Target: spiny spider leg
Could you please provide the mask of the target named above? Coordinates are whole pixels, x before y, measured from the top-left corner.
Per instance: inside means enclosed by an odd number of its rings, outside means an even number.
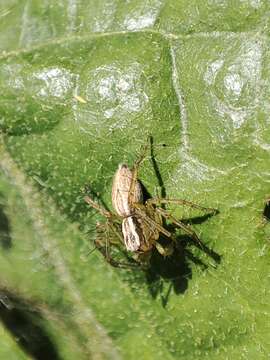
[[[84,199],[87,203],[95,209],[99,211],[101,214],[107,218],[107,225],[113,232],[118,238],[123,245],[123,239],[121,231],[119,229],[113,220],[113,218],[116,219],[121,218],[110,212],[90,198],[89,196],[85,196]],[[95,239],[95,246],[101,253],[108,263],[115,267],[124,268],[136,268],[140,265],[139,264],[135,264],[120,262],[113,259],[110,253],[110,243],[107,239],[107,236],[105,246],[100,243],[99,239]]]
[[[135,204],[134,209],[136,214],[143,219],[144,219],[144,221],[155,228],[161,233],[170,238],[171,237],[171,233],[168,231],[154,220],[147,215],[138,205],[141,205],[139,204]]]
[[[128,201],[129,204],[132,204],[132,198],[134,194],[135,189],[137,180],[138,178],[138,170],[140,166],[146,155],[146,153],[149,147],[149,143],[148,143],[142,147],[141,155],[139,157],[135,162],[132,169],[132,179],[129,192]]]
[[[110,228],[112,231],[117,237],[121,244],[123,244],[124,243],[122,233],[119,227],[117,227],[117,226],[111,219],[107,219],[107,223]],[[111,242],[113,243],[112,240]]]
[[[98,249],[101,253],[107,262],[114,267],[123,268],[138,268],[139,266],[139,264],[135,263],[127,263],[114,260],[109,252],[108,253],[104,247],[99,246]]]
[[[99,204],[97,203],[88,196],[85,196],[84,199],[88,204],[98,211],[104,216],[107,218],[107,225],[117,237],[121,244],[125,243],[123,241],[122,233],[120,229],[117,225],[116,221],[113,220],[118,219],[122,219],[121,218],[112,213],[108,211],[103,207]],[[106,244],[105,247],[108,248],[108,245],[106,240]],[[99,225],[99,227],[103,226],[105,225]],[[107,232],[107,229],[105,229],[105,232]]]
[[[106,258],[110,258],[111,250],[110,244],[108,240],[109,232],[108,234],[108,229],[106,229],[105,232],[105,250]]]
[[[121,220],[121,217],[118,216],[114,214],[107,210],[103,207],[88,196],[85,196],[84,199],[89,205],[98,211],[105,217],[107,218],[108,225],[117,236],[120,240],[122,243],[123,241],[121,233],[115,224],[116,223],[112,220],[117,220],[115,219]]]
[[[103,207],[88,196],[85,196],[84,198],[85,202],[98,211],[104,216],[107,218],[112,218],[114,215]]]
[[[114,267],[123,268],[136,268],[140,265],[136,263],[133,263],[135,264],[122,262],[116,260],[112,258],[111,253],[111,243],[113,243],[113,241],[112,240],[108,241],[108,237],[109,235],[107,231],[107,229],[105,229],[106,236],[105,245],[99,239],[95,239],[95,249],[98,249],[108,263]],[[109,222],[107,224],[110,228],[110,229],[114,231],[115,229],[110,225],[114,224]],[[121,243],[123,243],[123,239],[121,237]],[[119,235],[119,232],[117,231],[116,235]],[[103,223],[102,225],[98,225],[103,228]]]
[[[147,204],[159,205],[164,204],[176,204],[188,206],[192,208],[193,208],[207,212],[211,212],[215,214],[218,213],[218,210],[213,208],[206,208],[186,200],[179,199],[175,199],[157,198],[152,198],[146,201]]]
[[[107,229],[110,228],[117,238],[115,241],[113,240],[114,239],[110,240],[110,243],[115,245],[118,244],[120,239],[120,243],[123,243],[123,239],[122,239],[120,227],[116,227],[118,226],[110,219],[107,219],[107,222],[105,223],[97,223],[96,228],[98,233],[100,232],[99,229],[103,229],[102,232],[105,233],[103,232],[107,233]]]
[[[173,223],[182,229],[195,241],[202,247],[200,248],[204,248],[204,246],[202,242],[200,240],[195,231],[194,231],[187,225],[178,220],[170,214],[168,214],[165,210],[160,208],[156,208],[157,211],[165,218],[172,221]]]

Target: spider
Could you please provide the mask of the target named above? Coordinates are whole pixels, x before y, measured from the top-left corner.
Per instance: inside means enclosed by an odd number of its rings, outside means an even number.
[[[145,157],[148,146],[147,144],[131,169],[125,164],[120,164],[115,174],[112,187],[112,203],[115,213],[109,211],[104,207],[95,201],[89,196],[85,196],[84,201],[101,213],[107,220],[105,224],[97,224],[97,233],[101,235],[95,239],[95,246],[112,266],[119,267],[127,267],[140,265],[146,269],[149,265],[152,252],[154,248],[164,257],[171,256],[174,250],[175,239],[172,232],[168,231],[164,226],[164,221],[169,221],[177,227],[183,230],[186,234],[203,247],[202,243],[197,235],[190,226],[175,218],[170,212],[165,209],[166,204],[175,204],[187,206],[213,214],[219,213],[217,209],[203,207],[182,199],[152,198],[144,201],[142,187],[138,177],[139,168]],[[110,245],[121,247],[128,251],[134,261],[130,263],[119,262],[113,259],[110,253]],[[168,240],[166,245],[162,244],[160,240],[162,236]]]

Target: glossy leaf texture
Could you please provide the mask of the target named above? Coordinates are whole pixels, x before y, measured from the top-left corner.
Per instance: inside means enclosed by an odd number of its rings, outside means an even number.
[[[37,358],[72,359],[268,359],[270,352],[270,286],[269,221],[263,218],[265,203],[270,194],[270,119],[269,115],[270,101],[269,2],[260,0],[227,1],[143,0],[58,1],[4,1],[0,5],[0,121],[1,133],[0,156],[0,298],[1,336],[0,357],[19,359]],[[204,206],[219,208],[220,214],[208,218],[191,209],[173,208],[175,216],[189,221],[207,247],[202,251],[182,237],[182,251],[176,259],[156,260],[151,273],[111,268],[98,251],[86,255],[93,247],[96,223],[103,219],[83,201],[85,185],[111,209],[110,194],[113,176],[119,163],[133,164],[150,133],[153,138],[153,152],[148,154],[140,170],[140,179],[149,194],[189,200]]]

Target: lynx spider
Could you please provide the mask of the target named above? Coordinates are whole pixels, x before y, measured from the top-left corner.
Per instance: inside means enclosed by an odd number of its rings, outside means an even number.
[[[98,224],[97,228],[115,235],[115,239],[108,239],[96,238],[95,242],[95,246],[112,266],[119,267],[129,267],[135,265],[148,266],[153,248],[155,247],[160,254],[164,256],[170,256],[174,250],[174,241],[173,234],[163,226],[163,221],[168,220],[181,229],[189,236],[200,245],[202,244],[199,238],[190,226],[177,219],[163,207],[167,204],[175,204],[187,206],[206,212],[214,214],[218,213],[217,209],[203,207],[182,199],[153,198],[143,201],[143,194],[141,185],[138,179],[138,170],[146,155],[148,144],[143,147],[142,155],[136,160],[131,170],[126,164],[120,164],[115,174],[112,187],[112,204],[116,213],[112,213],[96,202],[89,196],[84,197],[85,201],[92,207],[101,213],[107,220],[105,226]],[[131,263],[117,262],[112,258],[109,250],[111,245],[124,245],[126,250],[132,253],[132,257],[136,263],[130,264]],[[161,245],[159,240],[161,234],[171,241],[168,246]]]

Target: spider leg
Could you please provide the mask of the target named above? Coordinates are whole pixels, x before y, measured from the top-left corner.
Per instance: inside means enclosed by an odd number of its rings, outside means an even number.
[[[108,250],[108,248],[100,247],[98,247],[98,249],[105,259],[111,266],[119,268],[138,268],[140,265],[136,263],[127,263],[118,261],[114,259],[113,258]]]
[[[149,232],[148,236],[145,241],[147,243],[149,242],[152,236],[154,236],[155,230],[159,230],[158,231],[163,233],[165,236],[170,237],[171,237],[171,233],[170,233],[156,222],[151,222],[147,221],[148,217],[147,216],[147,220],[145,217],[145,226],[147,226],[149,230]],[[155,246],[159,253],[164,257],[169,256],[173,253],[173,248],[172,244],[171,244],[167,246],[161,245],[156,239],[155,244]],[[151,218],[148,219],[152,220]]]
[[[108,219],[107,222],[108,226],[116,236],[118,240],[119,243],[119,240],[122,245],[124,243],[123,238],[123,237],[122,233],[120,229],[115,222],[114,222],[110,219]],[[111,241],[111,243],[117,243],[112,241]]]
[[[128,201],[129,204],[132,204],[132,197],[135,191],[135,189],[138,177],[138,171],[140,166],[146,155],[146,153],[149,147],[149,143],[148,143],[142,147],[141,153],[137,160],[135,162],[132,169],[132,179],[129,192]]]
[[[164,227],[159,224],[145,213],[138,205],[137,207],[135,203],[134,206],[135,214],[142,218],[148,225],[153,227],[161,233],[167,237],[171,238],[171,233],[164,228]]]
[[[166,246],[162,245],[157,241],[155,242],[155,246],[157,250],[163,257],[167,257],[172,255],[174,250],[173,243],[170,243],[170,244]]]
[[[95,245],[94,249],[98,249],[108,263],[114,267],[123,268],[137,268],[141,265],[134,263],[135,264],[122,262],[116,260],[112,258],[111,253],[111,244],[115,245],[119,243],[123,244],[123,240],[122,233],[119,227],[119,223],[115,220],[121,219],[121,217],[115,215],[107,210],[88,196],[85,196],[84,199],[88,204],[98,211],[105,217],[107,218],[107,223],[99,225],[98,228],[101,228],[105,226],[105,232],[103,229],[103,235],[105,235],[105,245],[103,240],[98,238],[94,240]],[[113,239],[108,240],[109,235],[109,230],[116,235],[118,241],[114,241]]]
[[[179,199],[175,199],[157,198],[152,198],[146,201],[147,204],[157,205],[168,204],[177,204],[186,206],[207,212],[213,212],[211,213],[216,214],[219,212],[218,210],[213,208],[209,208],[203,207],[192,202],[185,200]]]
[[[102,206],[95,201],[89,196],[85,196],[84,198],[85,202],[98,211],[105,217],[107,218],[111,218],[115,217],[115,215],[109,211],[107,210]]]
[[[193,240],[199,244],[201,248],[205,248],[203,244],[197,235],[195,231],[193,231],[191,227],[183,223],[170,214],[168,214],[165,210],[160,208],[156,208],[156,212],[157,210],[165,219],[170,220],[176,225],[187,233]]]
[[[117,237],[120,241],[122,243],[123,243],[123,239],[122,234],[115,220],[117,219],[121,219],[122,218],[114,214],[107,210],[88,196],[85,196],[84,199],[88,204],[98,211],[105,217],[107,218],[107,225]]]
[[[117,222],[115,221],[116,219],[120,220],[122,218],[118,216],[105,209],[105,208],[96,202],[88,196],[85,196],[84,199],[86,203],[87,203],[102,214],[103,216],[107,218],[107,224],[108,226],[118,238],[122,244],[123,242],[122,234],[121,232],[117,226]]]
[[[114,241],[110,238],[110,234],[109,230],[114,230],[111,225],[114,223],[108,221],[106,225],[105,230],[102,230],[103,236],[105,237],[101,238],[96,238],[94,244],[95,242],[95,248],[93,249],[96,249],[102,254],[104,258],[111,266],[119,268],[138,268],[140,264],[134,263],[128,263],[120,261],[113,259],[113,258],[111,254],[111,249],[112,245],[116,245],[119,244],[119,241]],[[102,228],[104,224],[102,224],[98,226],[98,227]],[[123,243],[122,237],[121,239],[121,243]]]

